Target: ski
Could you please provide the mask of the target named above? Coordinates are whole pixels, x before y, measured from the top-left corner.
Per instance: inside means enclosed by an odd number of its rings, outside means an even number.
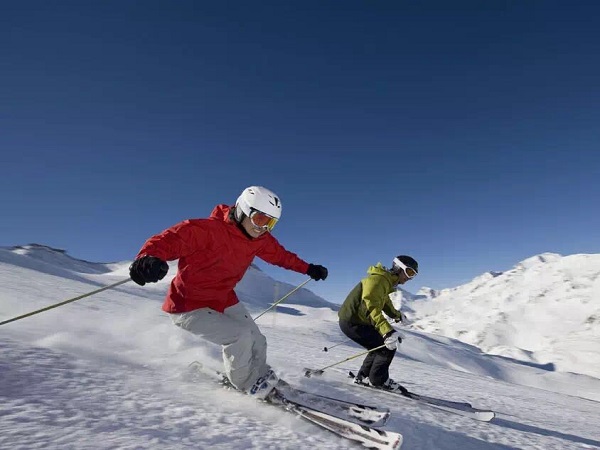
[[[288,399],[280,392],[275,387],[274,392],[267,401],[268,403],[282,406],[287,410],[312,423],[330,431],[337,435],[347,439],[361,443],[364,447],[381,450],[399,450],[403,441],[403,436],[399,433],[393,432],[358,424],[311,408],[300,404]]]
[[[357,403],[313,393],[294,387],[281,379],[277,386],[278,391],[288,399],[299,405],[308,407],[355,423],[358,425],[364,425],[372,427],[380,427],[385,425],[390,416],[390,410],[387,408],[379,408],[375,406]],[[196,370],[212,378],[225,387],[235,389],[224,374],[218,371],[204,367],[200,361],[194,361],[189,365]]]
[[[298,404],[321,410],[352,421],[360,425],[366,425],[372,427],[380,427],[385,425],[390,416],[390,410],[387,408],[381,408],[369,405],[353,402],[309,392],[294,387],[281,380],[277,387],[278,391],[284,394],[286,398]]]
[[[313,424],[318,426],[346,439],[357,442],[368,448],[382,450],[399,450],[403,442],[403,436],[399,433],[379,429],[364,423],[358,423],[345,417],[338,417],[337,415],[320,410],[318,406],[310,406],[301,402],[301,394],[311,394],[294,388],[284,382],[281,386],[277,386],[269,396],[263,402],[267,404],[282,408]],[[221,373],[207,369],[199,362],[195,361],[189,365],[202,373],[208,375],[222,386],[226,388],[235,389]],[[296,399],[288,398],[288,393],[292,398],[291,389],[295,390]],[[321,399],[336,400],[321,395]],[[351,402],[340,401],[345,405]],[[390,416],[388,411],[386,418]]]
[[[405,390],[403,391],[399,390],[395,391],[373,386],[367,383],[353,381],[352,384],[369,389],[400,396],[400,397],[416,401],[427,406],[480,421],[485,422],[489,422],[495,417],[495,413],[490,410],[481,409],[473,407],[470,403],[464,402],[456,402],[418,394]],[[348,377],[353,379],[357,377],[350,371]]]

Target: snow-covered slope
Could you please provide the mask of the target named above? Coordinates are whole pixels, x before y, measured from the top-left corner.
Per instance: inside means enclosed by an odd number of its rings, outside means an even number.
[[[167,280],[141,288],[131,282],[80,301],[0,326],[0,448],[19,449],[230,449],[349,449],[358,447],[270,406],[260,405],[248,397],[218,388],[210,381],[193,375],[187,365],[197,358],[210,367],[221,368],[220,349],[176,328],[159,308],[168,284]],[[261,317],[258,322],[269,343],[269,361],[283,379],[313,391],[388,407],[393,415],[385,428],[405,435],[404,450],[431,450],[528,449],[565,450],[600,447],[600,403],[565,394],[565,392],[600,400],[600,383],[597,379],[544,370],[534,364],[526,365],[507,358],[482,354],[477,348],[451,339],[419,331],[405,330],[406,338],[391,368],[391,375],[416,392],[471,402],[498,411],[498,418],[488,425],[405,401],[363,391],[347,382],[346,372],[357,368],[361,359],[348,359],[363,350],[352,344],[332,346],[345,340],[337,327],[336,312],[305,289],[289,297],[282,307]],[[79,271],[64,253],[45,248],[44,265],[40,265],[37,249],[30,249],[27,255],[15,253],[15,249],[0,249],[0,321],[112,284],[126,277],[128,262],[115,263],[93,272],[87,264]],[[249,308],[256,312],[267,308],[273,300],[275,281],[252,269],[239,290],[241,301],[247,301],[246,292],[266,292],[268,298],[255,297]],[[321,368],[340,361],[344,362],[326,370],[323,377],[304,378],[304,367]]]
[[[433,292],[420,291],[420,295],[411,297],[403,296],[415,329],[455,338],[478,347],[485,352],[547,367],[558,371],[578,373],[600,378],[600,254],[561,256],[557,254],[545,253],[522,261],[510,270],[503,272],[488,272],[459,287]]]

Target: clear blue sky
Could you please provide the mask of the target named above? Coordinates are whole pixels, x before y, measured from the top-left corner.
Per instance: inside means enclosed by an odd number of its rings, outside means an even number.
[[[488,270],[506,270],[524,258],[543,252],[597,253],[600,245],[600,3],[571,1],[375,1],[211,1],[34,1],[4,2],[0,8],[0,246],[35,242],[66,249],[73,257],[102,262],[132,259],[146,238],[185,218],[206,217],[216,203],[233,203],[243,188],[256,183],[276,191],[283,199],[283,218],[273,232],[282,244],[308,261],[329,267],[329,279],[307,286],[330,301],[341,301],[372,263],[389,264],[395,254],[410,254],[420,262],[421,275],[404,287],[415,293],[422,285],[439,289],[459,285]],[[306,278],[299,274],[260,264],[271,276],[297,284]]]

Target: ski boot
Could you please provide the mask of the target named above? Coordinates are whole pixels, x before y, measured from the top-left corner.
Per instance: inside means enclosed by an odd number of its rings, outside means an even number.
[[[369,384],[369,382],[368,378],[364,379],[366,378],[359,372],[353,379],[353,382],[356,384]]]
[[[254,385],[246,392],[259,400],[263,400],[267,399],[279,382],[279,378],[271,368],[266,374],[258,378]]]
[[[409,396],[409,391],[404,387],[400,384],[391,378],[388,378],[381,387],[382,389],[391,391],[395,391],[403,395],[408,396]]]

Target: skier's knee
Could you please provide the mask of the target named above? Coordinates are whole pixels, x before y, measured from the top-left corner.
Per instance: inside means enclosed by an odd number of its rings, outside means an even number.
[[[253,351],[255,358],[266,358],[267,348],[267,341],[265,336],[259,332],[260,333],[253,333],[251,337],[253,344]]]

